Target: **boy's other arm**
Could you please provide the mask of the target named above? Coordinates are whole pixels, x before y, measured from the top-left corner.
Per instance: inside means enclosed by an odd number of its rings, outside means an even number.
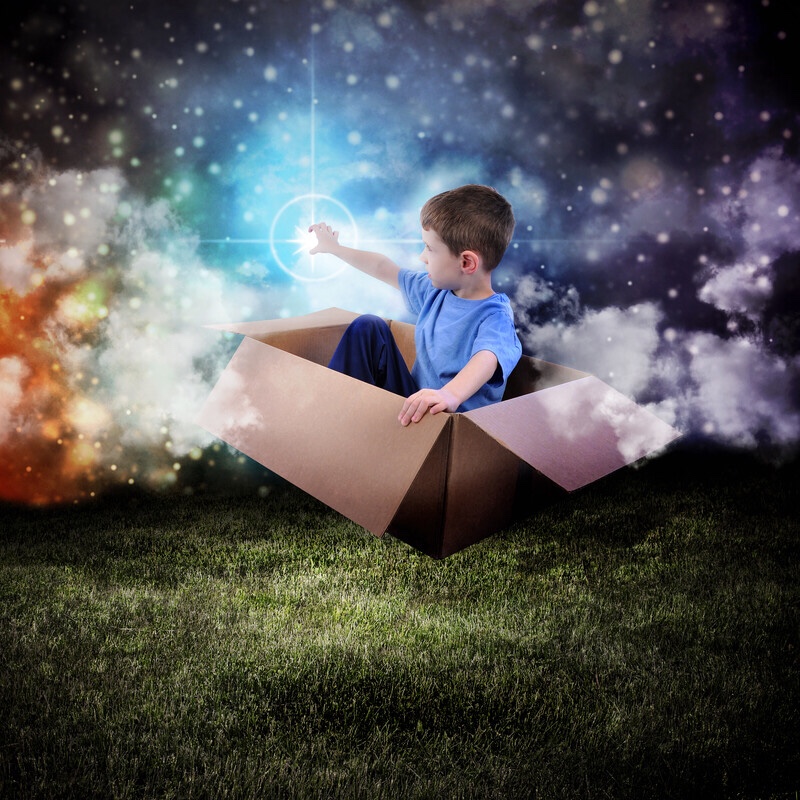
[[[382,254],[348,247],[340,244],[338,240],[339,232],[332,230],[331,226],[323,222],[312,224],[308,230],[317,236],[317,245],[309,251],[310,255],[314,255],[318,253],[331,253],[357,269],[394,287],[399,289],[399,275],[400,267],[390,259]]]
[[[427,411],[434,414],[444,411],[453,412],[491,379],[497,368],[498,360],[494,353],[488,350],[481,350],[474,355],[456,376],[440,389],[422,389],[406,399],[398,418],[401,424],[405,426],[412,422],[419,422]]]

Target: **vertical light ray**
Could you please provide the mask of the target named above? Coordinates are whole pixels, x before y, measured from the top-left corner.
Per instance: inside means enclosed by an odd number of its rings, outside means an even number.
[[[315,205],[316,183],[316,124],[315,120],[316,116],[316,91],[315,68],[315,41],[316,29],[313,19],[314,12],[312,7],[312,24],[310,42],[310,92],[311,96],[310,103],[310,183],[311,209],[311,220],[316,223]]]

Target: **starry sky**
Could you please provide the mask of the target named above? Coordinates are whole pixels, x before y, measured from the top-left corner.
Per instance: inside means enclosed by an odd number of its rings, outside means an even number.
[[[492,184],[512,202],[517,220],[515,238],[493,281],[513,301],[524,352],[592,372],[694,438],[782,457],[795,453],[800,436],[800,174],[796,88],[790,79],[799,48],[789,0],[457,0],[439,3],[373,0],[198,0],[190,2],[66,0],[12,4],[0,40],[0,498],[31,503],[79,502],[115,487],[136,486],[190,492],[211,480],[232,481],[247,465],[192,421],[237,343],[206,324],[297,315],[332,306],[408,319],[397,293],[322,256],[309,257],[308,222],[325,218],[342,231],[341,242],[385,252],[403,265],[418,266],[420,206],[431,194],[466,183]]]

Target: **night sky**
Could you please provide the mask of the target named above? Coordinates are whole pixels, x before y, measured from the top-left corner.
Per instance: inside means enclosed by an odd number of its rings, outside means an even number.
[[[237,343],[203,325],[301,314],[332,306],[408,319],[397,293],[322,256],[308,257],[304,229],[323,218],[342,230],[341,242],[386,252],[402,265],[419,266],[419,208],[431,194],[466,183],[489,183],[510,199],[518,221],[514,241],[495,276],[495,287],[511,297],[526,353],[592,372],[693,438],[785,457],[800,442],[800,166],[798,162],[797,29],[789,23],[790,0],[684,2],[645,0],[459,0],[455,2],[274,2],[235,0],[118,3],[66,0],[60,3],[14,3],[0,38],[0,498],[30,502],[81,501],[118,485],[192,491],[215,471],[232,480],[244,465],[191,421]]]

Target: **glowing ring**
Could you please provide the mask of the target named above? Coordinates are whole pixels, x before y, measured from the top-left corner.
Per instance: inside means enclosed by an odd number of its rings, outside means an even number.
[[[306,282],[320,282],[332,279],[337,276],[346,268],[346,264],[342,264],[336,271],[322,277],[310,277],[296,273],[283,262],[275,247],[275,235],[276,227],[280,218],[291,206],[304,201],[322,200],[336,205],[347,217],[352,229],[352,246],[357,247],[358,243],[358,234],[355,220],[351,213],[341,202],[329,196],[314,193],[298,196],[287,202],[276,214],[271,224],[269,238],[270,247],[273,257],[280,268],[295,279]]]

